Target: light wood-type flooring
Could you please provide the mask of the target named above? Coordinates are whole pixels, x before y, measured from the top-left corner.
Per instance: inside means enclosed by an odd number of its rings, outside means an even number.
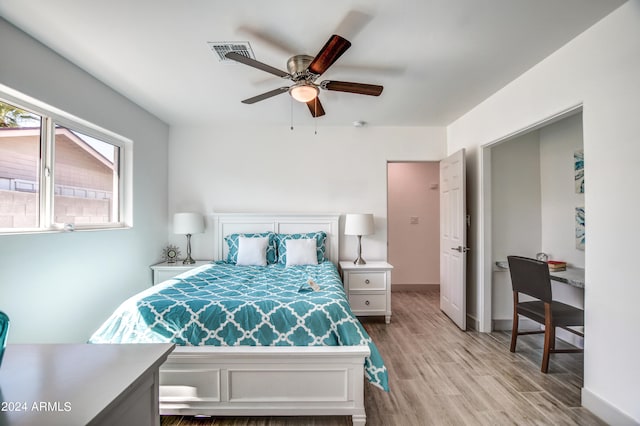
[[[382,320],[372,318],[362,319],[363,324],[379,348],[389,372],[390,392],[386,393],[367,383],[365,387],[365,407],[367,415],[367,425],[542,425],[605,425],[599,419],[580,406],[580,391],[582,384],[583,354],[552,354],[548,375],[541,373],[542,335],[519,336],[516,354],[509,352],[509,334],[505,332],[487,334],[460,330],[439,310],[439,292],[392,292],[393,317],[389,326]],[[162,426],[247,425],[257,426],[314,425],[318,426],[351,425],[350,417],[315,417],[201,418],[174,416],[162,416]]]

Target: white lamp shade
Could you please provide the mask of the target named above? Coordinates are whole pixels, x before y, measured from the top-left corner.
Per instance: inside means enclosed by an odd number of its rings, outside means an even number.
[[[185,212],[187,213],[175,213],[173,223],[174,233],[179,234],[193,234],[200,233],[204,232],[204,219],[201,214],[197,213]]]
[[[345,222],[345,235],[370,235],[374,233],[374,225],[373,214],[347,214]]]

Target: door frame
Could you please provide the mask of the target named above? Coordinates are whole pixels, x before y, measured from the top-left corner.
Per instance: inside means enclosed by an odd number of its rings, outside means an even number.
[[[479,276],[480,282],[478,289],[478,305],[480,309],[478,316],[478,332],[491,332],[493,328],[492,319],[492,275],[493,269],[492,248],[492,214],[491,207],[492,203],[491,186],[491,149],[499,144],[521,136],[583,111],[583,102],[570,106],[554,114],[545,117],[526,126],[480,146],[479,154],[480,172],[479,228],[480,242]]]
[[[389,257],[390,253],[389,248],[390,236],[389,217],[390,219],[389,210],[390,205],[389,198],[389,164],[413,164],[417,163],[424,164],[439,164],[441,160],[387,160],[385,172],[386,174],[386,204],[387,224],[386,229],[387,261],[390,261]],[[429,283],[421,284],[411,284],[409,285],[396,283],[394,288],[398,290],[411,290],[439,288],[440,282],[436,284]],[[437,189],[438,193],[440,192],[439,186]],[[392,285],[394,279],[392,273]],[[438,218],[438,223],[440,222],[440,218]]]

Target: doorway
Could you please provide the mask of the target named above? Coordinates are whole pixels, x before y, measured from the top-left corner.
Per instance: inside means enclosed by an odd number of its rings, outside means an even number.
[[[565,259],[577,267],[584,267],[584,251],[576,250],[575,231],[576,210],[580,206],[584,213],[584,194],[576,194],[574,188],[574,154],[582,149],[582,106],[577,105],[506,137],[483,146],[481,150],[482,184],[482,204],[481,237],[484,242],[482,254],[482,278],[479,321],[480,331],[490,332],[494,329],[511,329],[512,302],[511,285],[507,271],[496,266],[496,261],[505,261],[507,255],[516,254],[533,257],[539,252],[545,252],[552,258]],[[580,295],[571,295],[565,303],[581,305]],[[554,287],[554,297],[566,289]]]
[[[387,225],[388,257],[389,261],[394,267],[392,278],[392,290],[421,291],[439,288],[440,272],[439,245],[440,214],[439,185],[439,162],[387,162]]]

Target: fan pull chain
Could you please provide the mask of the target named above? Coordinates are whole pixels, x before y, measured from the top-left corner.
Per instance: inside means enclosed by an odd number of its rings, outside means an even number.
[[[315,112],[314,117],[314,135],[317,135],[317,110],[318,106],[317,104],[318,100],[317,95],[315,99],[314,97],[314,108]]]
[[[290,130],[292,131],[294,130],[293,121],[293,98],[291,98],[290,101]]]

